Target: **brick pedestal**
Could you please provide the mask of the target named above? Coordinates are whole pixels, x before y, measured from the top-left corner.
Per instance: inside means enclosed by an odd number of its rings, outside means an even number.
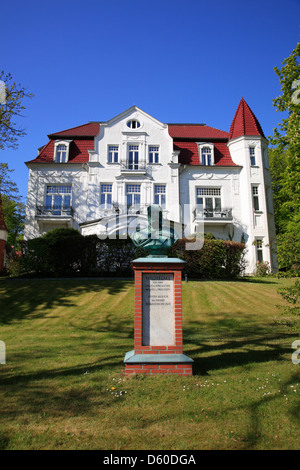
[[[192,375],[192,359],[183,354],[182,321],[182,290],[181,281],[184,262],[176,258],[161,257],[163,258],[140,258],[132,262],[132,266],[135,276],[135,304],[134,327],[134,350],[127,353],[124,360],[125,366],[125,374],[142,373],[160,374],[164,373],[184,375]]]

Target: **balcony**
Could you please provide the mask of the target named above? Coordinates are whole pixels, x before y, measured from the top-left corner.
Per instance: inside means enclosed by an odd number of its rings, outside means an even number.
[[[54,225],[54,227],[63,226],[72,227],[73,218],[74,212],[73,208],[69,207],[53,206],[54,207],[46,206],[36,206],[36,215],[35,217],[38,222],[40,226],[47,224]]]
[[[144,162],[131,162],[127,161],[125,162],[121,162],[120,165],[120,169],[122,174],[128,174],[132,175],[135,174],[139,175],[146,174],[147,170],[147,164]]]
[[[201,210],[197,209],[193,210],[194,222],[199,222],[201,221],[209,225],[225,225],[233,222],[232,209],[230,208],[224,208],[226,209],[218,210],[203,209]]]
[[[121,205],[117,203],[114,203],[109,206],[105,207],[100,207],[100,216],[101,218],[105,217],[120,216],[128,215],[132,216],[133,215],[142,215],[147,216],[147,210],[150,204],[134,204],[129,206],[125,205]],[[168,211],[162,208],[163,217],[167,217]]]

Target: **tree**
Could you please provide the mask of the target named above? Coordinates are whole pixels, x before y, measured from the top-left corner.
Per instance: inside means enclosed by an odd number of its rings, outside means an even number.
[[[270,165],[273,185],[276,222],[276,226],[278,231],[278,253],[279,267],[289,270],[294,266],[296,270],[300,269],[299,251],[290,249],[293,242],[297,246],[299,240],[300,226],[300,219],[299,215],[300,211],[300,44],[299,42],[288,58],[284,60],[280,69],[275,66],[275,71],[279,78],[281,86],[281,95],[272,101],[277,111],[286,113],[286,117],[281,121],[279,129],[275,127],[273,136],[270,140],[272,147]]]
[[[8,164],[6,163],[1,163],[0,161],[0,194],[5,195],[15,200],[19,200],[20,198],[19,194],[18,193],[18,189],[16,183],[12,181],[9,174],[13,172],[14,170],[9,169]]]
[[[6,147],[10,147],[16,149],[18,146],[17,142],[20,137],[26,135],[26,131],[22,128],[19,127],[15,121],[16,118],[22,117],[22,112],[26,107],[21,103],[23,103],[24,98],[31,98],[35,95],[28,93],[25,88],[20,85],[22,84],[16,84],[13,79],[10,73],[6,74],[3,70],[0,73],[0,149],[4,149]]]
[[[21,246],[21,242],[23,238],[23,234],[25,215],[25,205],[20,201],[16,201],[8,196],[4,195],[2,197],[2,203],[5,222],[8,232],[7,244],[14,247],[14,250],[19,250]]]
[[[16,183],[11,180],[10,175],[14,170],[10,170],[7,163],[0,163],[0,191],[4,216],[5,222],[9,233],[7,243],[12,246],[18,249],[24,226],[25,210],[25,206],[21,200]]]

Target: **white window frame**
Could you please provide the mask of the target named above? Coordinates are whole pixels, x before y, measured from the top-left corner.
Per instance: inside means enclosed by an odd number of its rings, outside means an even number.
[[[160,149],[159,145],[149,145],[148,148],[148,163],[151,164],[156,164],[160,163]]]
[[[46,185],[45,192],[46,190],[45,199],[45,208],[53,213],[53,215],[60,215],[66,211],[71,211],[72,199],[72,184],[52,184],[50,183]]]
[[[101,183],[100,188],[100,205],[102,209],[111,209],[112,205],[112,192],[113,184],[111,183]]]
[[[254,146],[249,146],[249,152],[250,166],[257,166],[256,161],[256,147]]]
[[[252,193],[253,208],[254,212],[259,212],[260,210],[260,199],[259,188],[259,184],[253,184],[251,189]]]
[[[208,217],[212,217],[216,213],[222,213],[222,202],[221,187],[196,187],[196,210],[198,214],[203,214]],[[212,200],[212,204],[211,207],[208,203],[208,200]],[[202,203],[199,201],[202,200]]]
[[[55,140],[54,151],[54,162],[57,163],[67,163],[69,160],[69,149],[71,141],[72,140],[57,140],[56,142]],[[61,146],[65,146],[65,151],[64,151],[58,148]],[[63,159],[63,153],[65,153],[65,156],[64,160],[66,161],[62,161]]]
[[[119,145],[115,144],[110,144],[109,146],[108,144],[107,157],[107,163],[111,164],[118,163],[119,163]]]
[[[214,151],[214,146],[212,143],[204,142],[197,142],[199,159],[199,162],[201,166],[212,166],[215,164]],[[209,162],[208,156],[210,156],[210,160]],[[203,159],[204,156],[205,162]],[[206,151],[209,150],[209,152]]]
[[[129,143],[128,145],[127,152],[128,150],[127,161],[127,168],[131,170],[135,170],[139,169],[139,165],[141,164],[140,159],[140,145],[135,143]],[[130,152],[133,152],[132,157],[133,157],[131,162],[130,160]]]
[[[126,189],[125,187],[126,195],[126,205],[128,208],[134,206],[138,206],[138,208],[141,204],[141,184],[139,183],[126,183]],[[131,195],[131,197],[130,198],[127,196]]]
[[[136,119],[130,119],[127,123],[127,127],[134,130],[142,128],[141,127],[141,122]]]
[[[162,183],[156,183],[158,184],[154,184],[154,204],[158,204],[161,208],[161,209],[165,210],[166,208],[166,184]]]
[[[263,240],[263,239],[264,238],[257,238],[255,239],[256,251],[256,258],[257,262],[263,262],[264,260]]]

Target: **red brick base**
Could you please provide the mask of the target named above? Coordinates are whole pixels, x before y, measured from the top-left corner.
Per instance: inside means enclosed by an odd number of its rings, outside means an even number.
[[[148,374],[176,374],[182,376],[193,375],[192,368],[192,364],[134,364],[128,365],[130,364],[125,364],[125,375],[128,376],[135,374],[145,373]]]

